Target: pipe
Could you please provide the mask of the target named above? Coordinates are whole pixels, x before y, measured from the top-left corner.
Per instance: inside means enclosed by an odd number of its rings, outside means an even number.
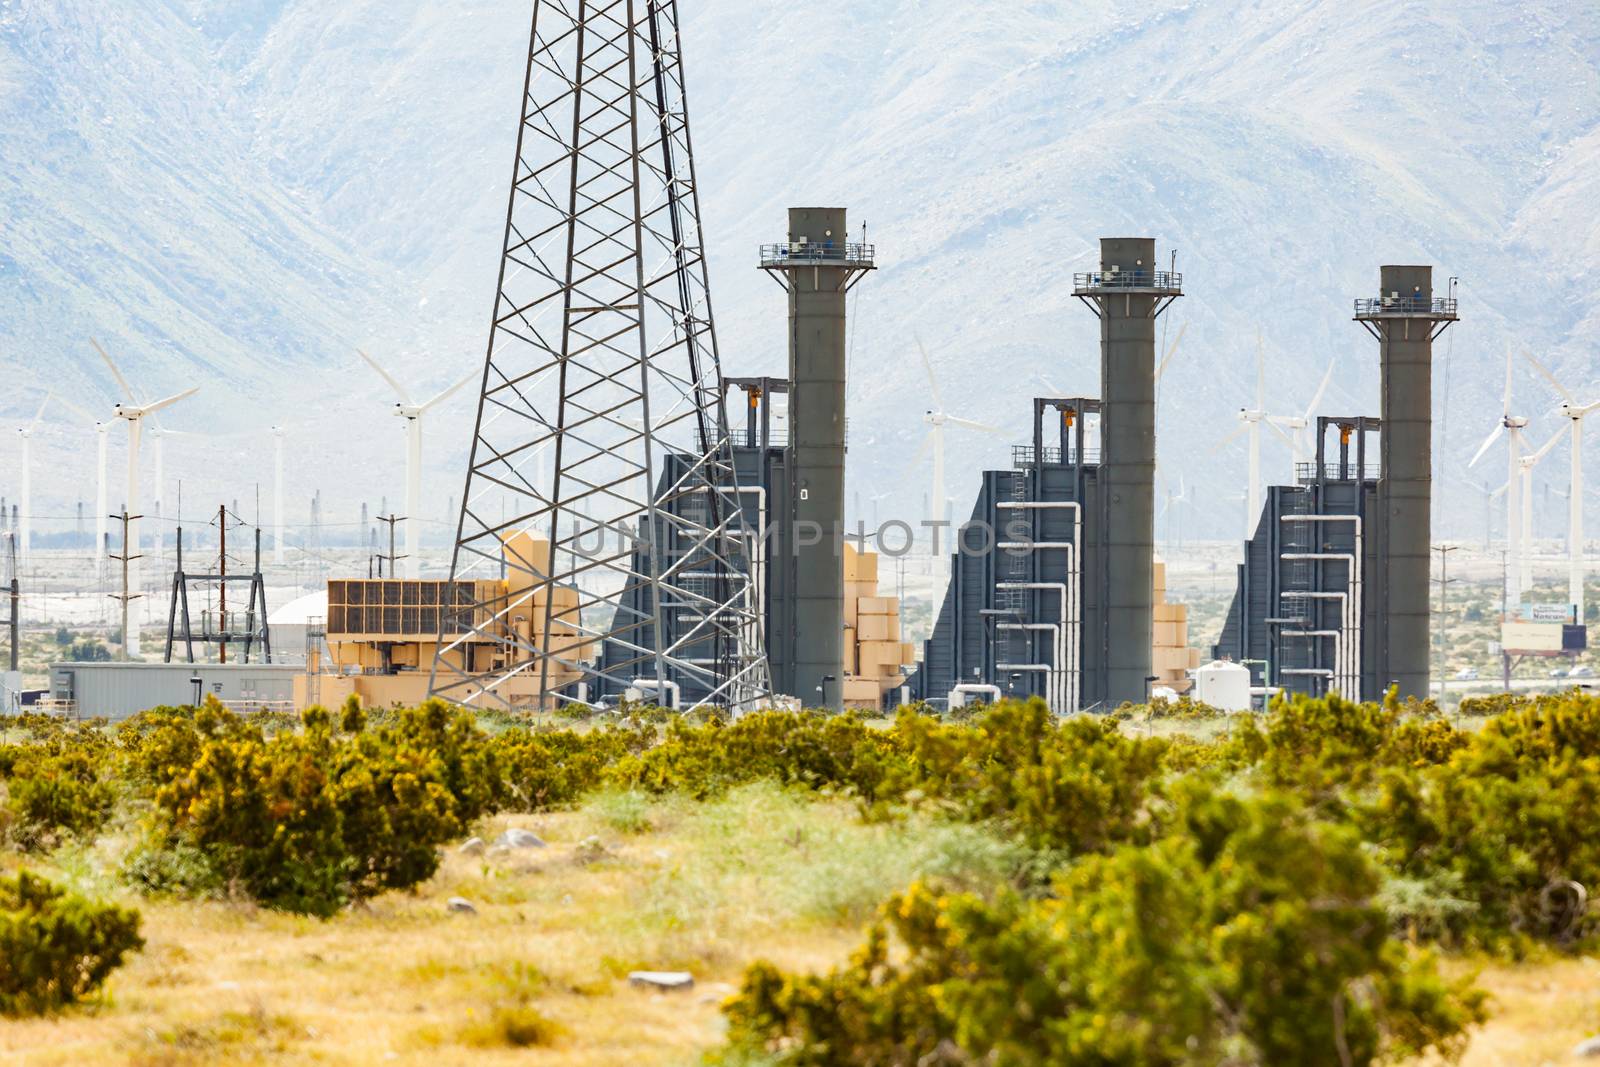
[[[1063,647],[1063,625],[1048,623],[1001,623],[996,626],[996,630],[1013,630],[1047,632],[1052,634],[1052,651],[1058,654]],[[1065,694],[1065,671],[1057,655],[1054,665],[1048,668],[1049,678],[1049,686],[1046,699],[1053,711],[1062,705]],[[1032,670],[1032,667],[1021,668],[997,663],[996,670]]]
[[[1081,575],[1082,505],[1074,501],[999,502],[996,509],[1019,510],[1071,510],[1073,518],[1073,541],[1068,550],[1068,596],[1063,605],[1062,619],[1068,626],[1067,643],[1058,662],[1065,665],[1059,668],[1067,673],[1069,686],[1065,704],[1065,713],[1076,714],[1081,705],[1081,677],[1082,619]],[[1001,583],[997,588],[1030,588],[1028,584]],[[1050,547],[1046,544],[1037,544],[1032,547]],[[1033,588],[1051,588],[1045,584]]]
[[[952,705],[956,707],[965,706],[966,702],[965,697],[969,695],[982,695],[989,696],[992,703],[998,703],[1002,696],[1001,690],[997,686],[977,683],[962,683],[954,686],[949,692],[947,699],[947,711],[951,708],[950,699],[959,696],[963,698],[960,704]]]
[[[1339,639],[1335,647],[1336,681],[1337,688],[1342,695],[1351,692],[1351,679],[1355,666],[1351,643],[1346,639],[1349,635],[1342,629],[1338,631],[1298,631],[1302,633],[1312,633],[1322,636],[1336,635]],[[1340,620],[1349,618],[1348,594],[1343,592],[1312,592],[1303,594],[1309,599],[1335,599],[1340,601]]]
[[[1350,604],[1360,604],[1360,597],[1357,593],[1346,600],[1341,617],[1341,627],[1350,635],[1352,643],[1359,643],[1361,626],[1358,619],[1359,609],[1353,609]],[[1324,560],[1344,562],[1353,574],[1357,564],[1353,555],[1345,553],[1318,552],[1320,553],[1281,553],[1280,560]],[[1279,673],[1284,673],[1286,669],[1280,666]],[[1359,701],[1359,694],[1351,698]]]
[[[671,702],[668,706],[673,710],[678,710],[681,702],[679,684],[670,680],[662,681],[640,678],[634,680],[631,687],[642,691],[654,691],[658,693],[664,688],[670,693]]]
[[[1349,629],[1351,654],[1354,667],[1351,691],[1344,695],[1356,702],[1361,701],[1361,661],[1363,656],[1362,629],[1365,608],[1363,563],[1364,559],[1364,524],[1359,514],[1335,515],[1280,515],[1280,522],[1332,523],[1349,522],[1353,527],[1353,555],[1320,556],[1316,554],[1303,554],[1299,556],[1281,555],[1280,559],[1301,558],[1326,558],[1343,559],[1349,563],[1350,569],[1347,580],[1348,606],[1346,617],[1352,625]]]
[[[1078,556],[1075,545],[1069,542],[1001,542],[996,547],[1002,550],[1064,550],[1069,554],[1068,567],[1069,589],[1078,583]],[[1057,649],[1057,663],[1067,666],[1057,668],[1069,671],[1074,680],[1080,674],[1080,669],[1074,648],[1063,647]],[[1076,713],[1080,694],[1074,684],[1074,691],[1068,694],[1067,713]],[[1025,588],[1034,583],[998,583],[997,588]],[[1069,594],[1068,609],[1075,615],[1077,610],[1076,595]],[[1070,626],[1075,632],[1078,628],[1075,620]],[[1074,636],[1072,644],[1077,646],[1078,640]]]
[[[1078,670],[1076,662],[1069,653],[1068,639],[1058,631],[1058,639],[1055,654],[1058,672],[1063,673],[1067,699],[1066,704],[1067,713],[1075,713],[1077,709],[1075,687],[1070,679],[1074,679]],[[1069,596],[1068,585],[1064,583],[1036,582],[1002,582],[995,587],[1000,590],[1033,590],[1057,592],[1060,597],[1060,613],[1063,620],[1069,617]],[[1052,704],[1053,712],[1059,706]]]

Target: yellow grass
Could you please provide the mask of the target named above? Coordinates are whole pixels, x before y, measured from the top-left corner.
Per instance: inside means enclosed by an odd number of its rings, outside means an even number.
[[[138,1067],[185,1067],[216,1064],[487,1065],[534,1062],[552,1065],[687,1065],[720,1040],[719,1003],[733,992],[745,965],[760,956],[791,968],[824,968],[847,956],[875,902],[922,873],[988,880],[1006,861],[1005,846],[970,830],[864,826],[847,803],[804,801],[758,786],[714,804],[597,802],[580,812],[496,820],[479,829],[488,838],[510,824],[535,829],[550,846],[494,859],[449,855],[439,873],[416,894],[390,894],[324,923],[222,902],[140,901],[117,888],[105,852],[70,861],[52,872],[100,894],[124,897],[143,911],[147,948],[115,975],[100,1000],[54,1019],[0,1022],[0,1063],[19,1065],[129,1064]],[[694,973],[697,987],[686,993],[654,993],[628,987],[629,969],[681,969]],[[477,905],[477,916],[447,915],[445,901],[458,894]],[[536,1052],[504,1042],[509,1019],[512,1038],[543,1045]],[[585,840],[597,834],[607,851],[597,859]],[[626,831],[641,814],[653,825],[640,833]]]
[[[918,876],[933,875],[980,887],[993,884],[1017,858],[1008,846],[972,828],[915,823],[866,827],[847,802],[803,800],[770,787],[751,787],[710,805],[615,796],[597,798],[579,812],[495,820],[479,828],[488,839],[510,824],[535,829],[550,846],[494,859],[449,854],[439,874],[415,894],[390,894],[326,922],[263,911],[244,904],[140,900],[117,886],[113,858],[126,841],[56,857],[50,872],[99,895],[120,897],[142,909],[148,947],[115,975],[103,997],[56,1019],[0,1021],[0,1063],[32,1066],[93,1064],[168,1067],[233,1064],[431,1067],[455,1064],[625,1065],[687,1067],[720,1041],[719,1003],[733,992],[745,965],[759,956],[791,969],[823,970],[847,957],[876,901]],[[1453,971],[1476,970],[1493,997],[1491,1021],[1475,1037],[1463,1061],[1467,1067],[1531,1067],[1567,1061],[1573,1045],[1600,1032],[1600,960],[1554,958],[1525,964],[1450,962]],[[627,970],[682,968],[694,973],[697,987],[686,993],[652,993],[628,987]],[[458,894],[477,905],[477,916],[450,916],[444,903]]]

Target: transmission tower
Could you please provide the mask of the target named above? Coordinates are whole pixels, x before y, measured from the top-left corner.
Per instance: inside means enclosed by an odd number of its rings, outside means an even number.
[[[578,672],[594,693],[649,688],[653,696],[690,690],[708,702],[738,707],[768,694],[770,683],[750,562],[754,550],[735,475],[709,297],[674,0],[535,1],[500,279],[452,568],[452,604],[434,666],[433,691],[459,703],[524,709],[576,697],[546,683]],[[554,471],[541,475],[546,452]]]

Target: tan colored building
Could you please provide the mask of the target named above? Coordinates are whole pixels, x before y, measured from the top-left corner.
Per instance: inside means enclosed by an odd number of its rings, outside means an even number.
[[[441,633],[446,634],[446,660],[475,673],[502,672],[515,665],[505,661],[507,647],[549,650],[549,654],[569,662],[593,659],[595,641],[582,637],[577,627],[578,593],[511,568],[508,580],[481,580],[453,585],[448,580],[368,579],[333,580],[328,583],[328,607],[323,648],[313,641],[308,649],[305,673],[295,680],[294,698],[297,706],[335,706],[354,694],[367,706],[414,705],[426,699]],[[534,711],[553,703],[540,691],[540,671],[530,670],[505,682],[499,692],[503,698]],[[517,559],[550,561],[549,542],[520,533],[506,539],[507,554]],[[577,671],[557,671],[552,662],[551,689],[561,689],[581,679]],[[479,604],[477,620],[466,617]],[[515,646],[503,640],[514,631]]]
[[[1187,692],[1193,683],[1188,672],[1200,666],[1200,650],[1189,647],[1187,604],[1167,602],[1165,564],[1159,558],[1153,563],[1154,584],[1153,615],[1153,673],[1157,678],[1153,687],[1166,687],[1180,694]]]
[[[899,599],[878,595],[878,553],[858,550],[847,543],[844,547],[845,607],[845,672],[843,699],[846,707],[875,711],[882,709],[885,696],[906,682],[904,666],[915,661],[915,646],[901,640]]]

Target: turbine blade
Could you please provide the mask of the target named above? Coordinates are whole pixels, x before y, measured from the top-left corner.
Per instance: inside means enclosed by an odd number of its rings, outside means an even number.
[[[1307,426],[1313,423],[1315,413],[1322,401],[1327,390],[1330,386],[1335,367],[1334,360],[1330,359],[1327,371],[1305,412],[1304,420]]]
[[[361,349],[357,349],[358,353],[364,361],[376,371],[394,390],[399,396],[402,403],[410,406],[413,402],[404,387],[386,370],[371,357]]]
[[[1513,389],[1513,350],[1508,347],[1506,355],[1506,375],[1503,398],[1502,416],[1509,416]]]
[[[145,412],[147,416],[172,405],[195,394],[200,390],[197,386],[145,406]]]
[[[1566,427],[1561,427],[1547,441],[1528,458],[1528,469],[1530,470],[1546,457],[1561,440],[1567,435],[1568,431]]]
[[[1005,431],[991,425],[955,416],[947,416],[947,421],[952,424],[978,431],[1003,436],[1005,435]]]
[[[1261,332],[1259,327],[1256,332],[1256,361],[1257,365],[1256,398],[1256,410],[1263,410],[1265,406],[1265,379],[1264,346]]]
[[[942,412],[944,407],[940,391],[930,358],[918,335],[914,334],[914,339],[917,346],[929,381],[930,391],[934,401],[936,409]]]
[[[1269,419],[1265,422],[1270,430],[1284,442],[1290,449],[1293,456],[1298,460],[1300,453],[1300,449],[1294,438],[1273,420]]]
[[[1527,350],[1523,350],[1522,355],[1542,377],[1546,379],[1563,399],[1571,406],[1578,407],[1577,403],[1571,394],[1554,376],[1548,369]]]
[[[924,436],[922,443],[912,458],[911,464],[913,467],[918,466],[927,458],[931,450],[933,441],[934,433],[931,431]]]
[[[94,337],[90,337],[90,341],[109,369],[130,404],[138,403],[128,383],[110,356]]]
[[[1158,383],[1162,378],[1185,333],[1187,326],[1187,322],[1181,325],[1177,335],[1160,362],[1155,373],[1155,379]]]
[[[82,408],[63,397],[54,398],[57,404],[76,416],[92,425],[101,421]]]
[[[40,405],[33,419],[29,425],[29,432],[38,427],[42,421],[47,406],[53,398],[53,394],[47,392]]]
[[[1211,450],[1213,454],[1219,452],[1229,444],[1243,435],[1248,431],[1248,424],[1242,422],[1235,429],[1217,441],[1213,446]]]
[[[424,412],[443,402],[460,389],[479,376],[475,373],[470,373],[422,405],[422,409]]]
[[[1475,466],[1505,431],[1504,423],[1498,423],[1489,436],[1484,440],[1468,465],[1469,469]]]

